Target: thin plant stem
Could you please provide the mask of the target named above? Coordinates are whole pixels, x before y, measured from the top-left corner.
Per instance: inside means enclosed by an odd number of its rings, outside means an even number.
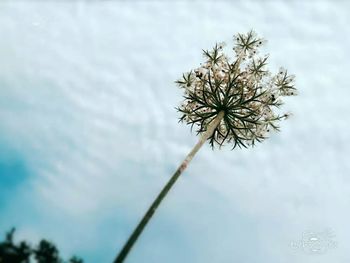
[[[195,155],[201,147],[208,139],[212,134],[223,118],[225,113],[222,110],[208,126],[206,131],[202,135],[200,139],[178,168],[159,194],[147,211],[142,219],[139,223],[118,255],[114,262],[115,263],[122,263],[125,259],[136,241],[151,218],[161,202],[179,177],[186,168]]]

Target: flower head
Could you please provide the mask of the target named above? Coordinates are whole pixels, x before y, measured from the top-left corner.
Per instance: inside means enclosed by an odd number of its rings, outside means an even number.
[[[276,113],[276,109],[283,104],[282,97],[296,95],[296,89],[294,85],[294,76],[288,74],[287,70],[281,68],[277,74],[273,75],[267,68],[268,56],[258,57],[258,48],[266,42],[257,36],[255,32],[251,31],[245,34],[237,34],[234,38],[234,55],[232,59],[228,58],[223,50],[224,44],[216,44],[212,50],[203,50],[205,61],[201,66],[185,74],[176,82],[184,91],[184,100],[181,106],[177,108],[182,114],[180,120],[192,126],[197,126],[197,133],[200,134],[206,131],[209,124],[218,116],[219,112],[224,112],[224,116],[219,124],[215,129],[209,140],[212,147],[217,143],[220,147],[225,143],[232,143],[233,147],[246,147],[266,139],[272,130],[279,130],[279,122],[290,115]]]

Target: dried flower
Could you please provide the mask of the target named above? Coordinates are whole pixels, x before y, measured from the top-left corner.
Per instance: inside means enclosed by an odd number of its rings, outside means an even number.
[[[212,121],[223,111],[224,115],[212,134],[209,138],[210,143],[213,148],[216,143],[221,146],[225,143],[232,143],[234,147],[246,147],[262,141],[267,138],[271,130],[279,130],[279,121],[288,118],[287,114],[277,114],[275,110],[283,104],[282,97],[296,95],[296,89],[294,85],[294,76],[288,74],[286,70],[282,68],[274,76],[267,68],[268,56],[258,57],[258,48],[267,41],[256,36],[255,32],[251,31],[246,34],[237,34],[234,38],[234,56],[232,60],[227,57],[223,51],[224,44],[216,44],[212,50],[203,50],[205,61],[200,67],[185,73],[181,79],[175,82],[185,91],[184,100],[181,106],[176,109],[182,113],[181,120],[192,126],[196,125],[198,134],[205,132]]]

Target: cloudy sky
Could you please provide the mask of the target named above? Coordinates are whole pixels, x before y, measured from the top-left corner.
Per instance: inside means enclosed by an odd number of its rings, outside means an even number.
[[[12,226],[17,226],[17,240],[24,238],[35,242],[43,237],[53,240],[61,250],[64,257],[77,253],[88,263],[111,262],[148,206],[198,139],[186,126],[178,123],[179,114],[173,109],[181,102],[182,93],[173,83],[184,72],[198,66],[202,61],[201,50],[212,47],[216,42],[225,41],[230,47],[233,34],[253,29],[269,41],[262,51],[270,54],[270,68],[275,72],[281,65],[296,75],[299,96],[288,99],[284,109],[295,115],[282,125],[282,131],[253,149],[230,151],[229,147],[214,152],[205,144],[159,209],[127,260],[131,263],[213,263],[250,262],[273,263],[304,263],[349,262],[350,226],[350,165],[349,161],[350,65],[350,2],[340,0],[278,1],[252,1],[37,1],[1,1],[0,9],[0,232],[4,233]],[[324,253],[311,253],[304,233],[312,233],[323,241]]]

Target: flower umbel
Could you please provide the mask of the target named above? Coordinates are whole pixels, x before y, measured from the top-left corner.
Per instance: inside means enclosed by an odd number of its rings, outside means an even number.
[[[266,41],[256,36],[255,32],[251,31],[246,34],[237,34],[234,38],[234,55],[232,59],[228,58],[223,51],[224,44],[216,44],[212,50],[203,50],[205,61],[201,66],[184,74],[181,79],[175,82],[185,91],[184,100],[181,106],[176,109],[182,113],[181,120],[192,126],[196,125],[198,134],[204,133],[207,129],[209,124],[217,117],[220,112],[224,112],[224,116],[209,138],[210,143],[213,148],[215,143],[221,146],[225,143],[232,143],[234,147],[246,147],[262,141],[267,138],[271,130],[279,130],[279,122],[288,117],[288,114],[279,114],[275,111],[283,104],[282,97],[296,95],[296,89],[294,85],[294,76],[288,74],[287,70],[281,68],[277,74],[273,75],[267,68],[268,56],[258,57],[258,48]]]
[[[197,133],[201,135],[198,141],[163,188],[146,212],[128,239],[113,263],[123,263],[129,252],[165,197],[204,143],[209,140],[212,147],[217,143],[220,147],[225,143],[232,143],[234,147],[246,147],[266,139],[270,131],[279,129],[279,121],[288,117],[289,113],[280,115],[275,110],[282,105],[282,96],[296,95],[296,90],[294,86],[294,77],[288,74],[282,67],[277,74],[273,75],[267,69],[268,56],[258,57],[257,52],[259,47],[264,43],[263,39],[257,37],[255,32],[251,31],[246,34],[239,34],[234,37],[234,59],[229,59],[223,52],[223,44],[216,44],[212,50],[203,50],[205,61],[200,67],[183,74],[182,78],[175,82],[185,91],[184,102],[178,109],[182,114],[180,120],[198,128]]]

